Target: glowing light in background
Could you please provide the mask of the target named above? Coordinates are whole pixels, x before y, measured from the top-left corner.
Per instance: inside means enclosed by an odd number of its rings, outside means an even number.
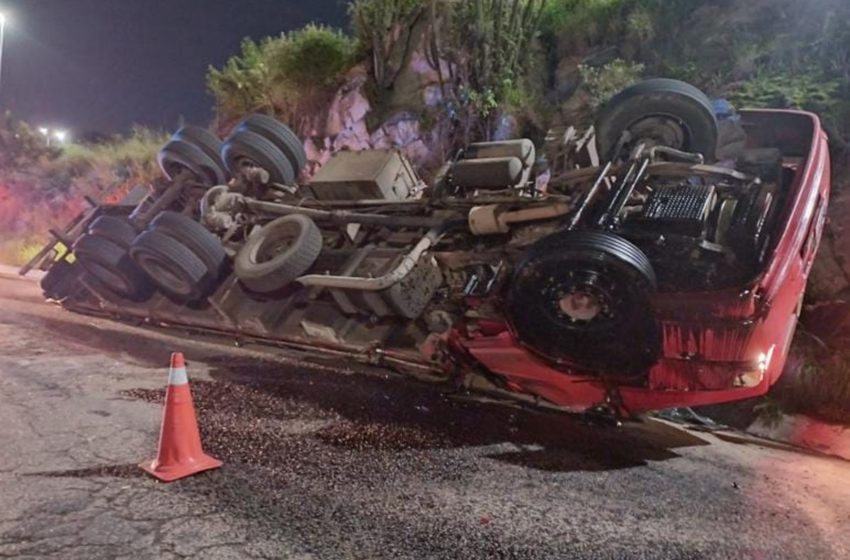
[[[0,12],[0,76],[2,76],[2,64],[3,50],[5,34],[5,30],[7,19],[4,13]]]
[[[67,130],[57,129],[53,130],[46,127],[39,127],[38,130],[40,134],[44,136],[48,147],[54,141],[59,144],[65,144],[70,138],[69,134]]]

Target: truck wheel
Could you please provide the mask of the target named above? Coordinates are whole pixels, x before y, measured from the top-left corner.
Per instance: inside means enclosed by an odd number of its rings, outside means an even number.
[[[507,314],[518,339],[536,352],[551,360],[570,363],[581,367],[619,375],[645,372],[657,359],[660,349],[660,332],[651,310],[649,296],[656,284],[655,275],[647,258],[638,248],[620,237],[604,232],[571,231],[553,234],[528,248],[515,274],[507,301]]]
[[[212,160],[216,163],[221,170],[225,169],[224,163],[221,157],[221,151],[223,143],[219,138],[207,129],[198,126],[190,125],[185,125],[178,130],[173,136],[174,139],[179,139],[187,141],[197,146]]]
[[[72,263],[63,259],[53,263],[41,280],[40,283],[44,297],[53,300],[60,301],[72,295],[76,290],[81,275],[83,271],[82,266],[77,263]]]
[[[141,299],[148,295],[148,283],[143,273],[129,257],[127,249],[107,239],[94,235],[83,235],[74,243],[73,252],[82,268],[112,292],[122,297],[133,299]]]
[[[148,230],[138,236],[130,250],[131,257],[162,291],[178,301],[187,302],[196,301],[206,296],[212,286],[210,271],[201,259],[182,243],[158,231]]]
[[[217,279],[223,271],[227,258],[220,239],[199,223],[186,215],[170,211],[165,211],[158,214],[151,222],[149,229],[165,234],[186,246],[204,263],[211,272],[213,277]]]
[[[259,134],[245,130],[239,130],[227,139],[222,150],[222,156],[231,174],[237,176],[247,168],[258,167],[268,172],[272,183],[287,185],[294,185],[295,175],[292,165],[285,155],[271,142]]]
[[[320,230],[309,217],[299,214],[295,214],[276,219],[262,227],[260,231],[250,237],[237,254],[234,264],[234,273],[247,288],[260,293],[273,292],[286,286],[305,273],[316,260],[320,254],[323,242]]]
[[[96,236],[108,240],[127,250],[138,234],[127,218],[107,215],[102,215],[95,219],[88,227],[88,234]]]
[[[200,148],[193,143],[182,139],[172,139],[158,152],[158,162],[161,169],[168,179],[173,180],[184,169],[192,173],[197,181],[206,186],[216,186],[227,182],[225,171]]]
[[[640,143],[646,143],[648,147],[662,145],[683,151],[702,154],[706,160],[714,160],[718,138],[718,124],[710,100],[698,89],[684,82],[668,79],[651,79],[636,84],[621,91],[610,100],[601,111],[595,122],[597,148],[602,159],[607,160],[628,156],[629,152]],[[624,133],[628,133],[625,141],[621,144]]]
[[[269,116],[261,114],[254,114],[247,118],[238,125],[237,129],[250,131],[262,136],[276,146],[287,157],[293,168],[296,180],[307,163],[307,158],[302,141],[298,137],[289,127]]]

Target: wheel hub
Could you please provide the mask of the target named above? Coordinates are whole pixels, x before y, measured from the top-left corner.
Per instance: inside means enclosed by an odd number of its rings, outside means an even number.
[[[616,285],[597,271],[584,270],[582,271],[572,271],[567,274],[564,282],[557,289],[547,290],[552,312],[563,321],[578,328],[591,325],[614,317]]]
[[[676,149],[682,149],[687,143],[688,132],[679,120],[668,116],[657,115],[642,119],[631,125],[628,130],[632,138],[632,146],[643,142],[647,147],[658,146],[664,146]]]
[[[298,237],[299,232],[297,227],[287,227],[280,230],[276,235],[272,236],[263,243],[257,246],[255,250],[252,254],[251,260],[256,264],[261,264],[271,261],[283,253],[291,249]]]
[[[598,297],[591,292],[583,290],[578,290],[562,297],[558,302],[561,312],[568,316],[573,321],[590,321],[597,317],[603,310],[602,303]]]

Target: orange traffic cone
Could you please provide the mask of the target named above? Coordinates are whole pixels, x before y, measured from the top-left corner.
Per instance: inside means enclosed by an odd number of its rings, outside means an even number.
[[[156,459],[142,463],[140,467],[159,480],[166,482],[177,480],[200,472],[222,466],[222,462],[207,455],[203,452],[183,354],[178,351],[172,354],[158,452]]]

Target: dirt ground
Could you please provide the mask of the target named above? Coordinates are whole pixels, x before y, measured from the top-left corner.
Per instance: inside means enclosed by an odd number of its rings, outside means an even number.
[[[333,362],[315,364],[236,347],[232,343],[153,331],[75,315],[42,302],[36,283],[0,277],[0,558],[142,558],[447,559],[850,559],[850,463],[802,453],[731,433],[704,434],[653,420],[616,428],[587,425],[581,418],[485,403],[386,373],[365,375]],[[185,351],[205,445],[226,467],[168,485],[155,482],[136,466],[155,452],[169,352],[174,349]]]

